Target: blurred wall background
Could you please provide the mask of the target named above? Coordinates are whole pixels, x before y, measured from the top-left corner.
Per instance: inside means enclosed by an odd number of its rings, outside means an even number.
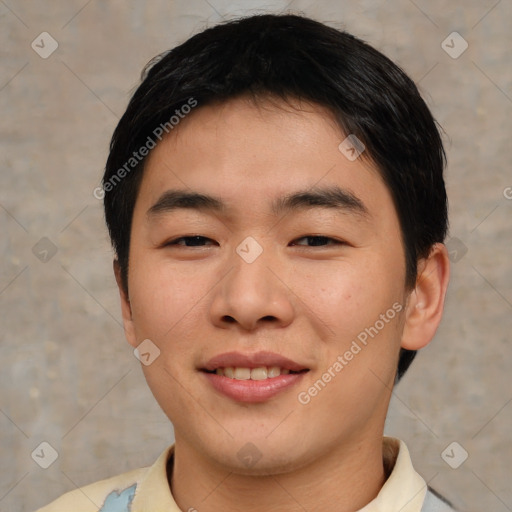
[[[147,0],[91,0],[55,1],[0,0],[0,256],[0,511],[30,512],[75,487],[140,466],[149,465],[173,439],[172,428],[150,394],[137,361],[124,338],[115,283],[111,269],[112,254],[103,221],[102,204],[92,193],[99,184],[111,134],[147,61],[201,29],[226,19],[252,12],[300,12],[349,31],[371,43],[401,65],[418,84],[444,131],[449,161],[446,178],[450,204],[451,229],[448,243],[452,261],[452,275],[444,320],[432,344],[422,351],[394,394],[385,431],[408,442],[416,468],[428,482],[465,511],[512,511],[512,444],[509,431],[512,423],[511,349],[512,321],[512,129],[512,2],[503,0],[440,1],[414,0],[309,1]]]

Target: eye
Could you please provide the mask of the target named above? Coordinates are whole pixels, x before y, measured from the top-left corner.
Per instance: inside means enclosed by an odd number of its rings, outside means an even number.
[[[330,237],[318,235],[307,235],[291,242],[291,245],[310,247],[321,247],[337,245],[342,245],[345,243]],[[213,244],[217,244],[215,241],[206,237],[198,235],[188,236],[180,237],[165,243],[165,246],[199,247],[204,247]]]
[[[292,245],[296,245],[312,247],[332,245],[342,245],[344,242],[325,236],[321,236],[309,235],[297,239],[292,242]],[[306,243],[297,243],[300,241],[306,241]]]
[[[165,246],[174,246],[197,247],[204,247],[206,244],[206,242],[210,242],[217,243],[212,240],[206,237],[196,235],[192,236],[186,236],[174,239],[166,243]]]

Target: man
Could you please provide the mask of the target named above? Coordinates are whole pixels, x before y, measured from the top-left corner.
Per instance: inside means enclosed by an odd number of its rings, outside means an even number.
[[[417,350],[431,342],[441,319],[449,275],[449,261],[443,241],[447,230],[447,201],[443,178],[444,152],[436,124],[412,81],[391,61],[357,38],[304,17],[289,15],[263,15],[239,19],[204,31],[152,62],[115,131],[103,181],[105,214],[116,256],[113,266],[119,286],[126,338],[138,356],[154,396],[174,426],[175,441],[150,468],[136,470],[68,493],[41,511],[113,512],[234,511],[451,511],[413,469],[405,443],[382,436],[392,388],[407,369]]]

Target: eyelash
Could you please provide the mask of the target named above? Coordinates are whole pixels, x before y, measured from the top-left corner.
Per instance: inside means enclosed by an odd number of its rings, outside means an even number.
[[[302,247],[323,247],[337,245],[345,245],[345,242],[329,237],[321,235],[305,235],[294,240],[293,242],[300,240],[309,239],[322,239],[328,242],[334,242],[327,245],[300,245]],[[212,241],[211,239],[198,235],[192,236],[186,236],[177,238],[168,242],[163,245],[168,246],[174,246],[179,245],[185,247],[204,247],[204,245],[200,245],[190,246],[182,244],[178,244],[178,242],[193,239],[209,240]],[[298,245],[300,244],[293,244]]]

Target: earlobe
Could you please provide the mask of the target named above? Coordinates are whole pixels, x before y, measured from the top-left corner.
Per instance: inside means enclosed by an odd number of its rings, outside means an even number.
[[[449,280],[449,261],[447,249],[444,244],[438,243],[432,247],[429,257],[418,262],[418,275],[415,288],[409,295],[405,315],[405,322],[402,336],[401,347],[410,350],[418,350],[427,345],[433,338],[441,320],[444,307],[444,302]]]
[[[132,314],[132,310],[128,293],[123,284],[121,268],[117,258],[113,262],[113,268],[120,296],[122,316],[123,318],[123,324],[126,340],[134,347],[138,346],[135,334],[135,331]]]

